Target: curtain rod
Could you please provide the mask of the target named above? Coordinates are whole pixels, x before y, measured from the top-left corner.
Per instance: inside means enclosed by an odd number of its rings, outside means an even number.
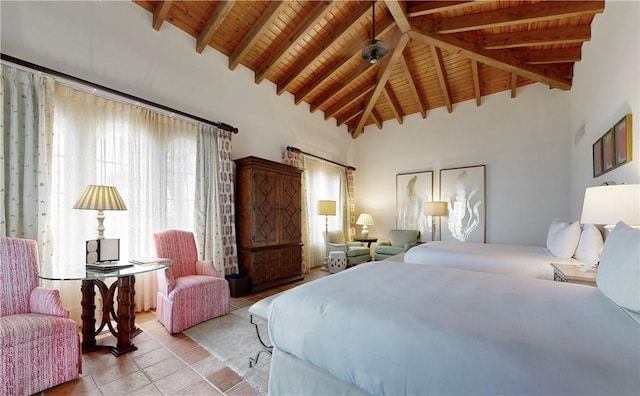
[[[356,170],[356,168],[351,166],[345,165],[316,155],[305,152],[295,147],[291,146],[287,146],[287,151],[295,152],[309,156],[318,159],[337,165],[354,171]]]
[[[188,118],[195,120],[202,123],[212,125],[221,129],[238,134],[238,128],[232,126],[222,122],[215,122],[153,102],[119,91],[97,84],[51,69],[1,53],[0,54],[0,59],[14,64],[65,79],[107,92],[108,93],[124,97],[135,102],[137,102]]]

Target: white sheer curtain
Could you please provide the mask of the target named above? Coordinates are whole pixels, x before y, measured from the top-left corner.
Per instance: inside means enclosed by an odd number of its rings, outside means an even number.
[[[116,186],[127,206],[128,211],[105,211],[105,238],[120,238],[120,259],[155,256],[152,233],[171,228],[193,231],[197,134],[199,125],[156,113],[136,106],[115,101],[57,84],[55,96],[51,224],[54,250],[51,262],[43,265],[60,266],[84,266],[85,241],[97,237],[96,211],[72,210],[73,204],[88,184],[101,184]],[[155,307],[157,286],[155,272],[136,276],[136,310],[144,310]],[[60,289],[65,306],[76,320],[80,317],[80,282],[56,282],[55,287]]]
[[[322,233],[325,231],[325,216],[317,215],[317,200],[336,200],[336,216],[328,216],[328,229],[348,231],[344,227],[344,220],[347,216],[345,212],[346,204],[346,173],[344,168],[324,161],[314,159],[308,156],[303,156],[307,194],[307,208],[309,208],[309,235],[308,242],[310,246],[306,247],[309,251],[311,261],[308,265],[312,268],[322,266],[325,253],[325,245]]]

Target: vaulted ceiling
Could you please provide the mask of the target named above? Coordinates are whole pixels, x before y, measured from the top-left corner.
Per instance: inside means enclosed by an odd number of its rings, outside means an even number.
[[[455,104],[471,100],[481,107],[483,96],[508,90],[517,101],[518,88],[531,84],[543,84],[555,89],[571,90],[574,63],[580,61],[582,44],[591,39],[591,24],[596,14],[604,11],[604,1],[376,1],[155,1],[133,0],[153,15],[150,28],[160,30],[166,21],[194,37],[194,52],[216,50],[227,56],[230,70],[242,65],[254,72],[256,85],[267,79],[277,86],[277,94],[292,93],[296,104],[307,102],[311,112],[322,111],[326,120],[334,118],[337,126],[346,125],[353,138],[357,138],[368,124],[382,129],[385,122],[403,123],[405,117],[416,113],[426,119],[430,110],[443,107],[450,113],[455,111]],[[372,6],[375,6],[375,38],[382,41],[389,53],[373,65],[362,58],[361,51],[372,38]]]

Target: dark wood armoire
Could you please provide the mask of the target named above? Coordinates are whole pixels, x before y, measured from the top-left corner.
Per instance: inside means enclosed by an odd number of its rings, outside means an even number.
[[[239,264],[241,274],[251,276],[251,293],[303,278],[302,259],[301,215],[301,169],[287,165],[251,156],[236,160],[236,218]]]

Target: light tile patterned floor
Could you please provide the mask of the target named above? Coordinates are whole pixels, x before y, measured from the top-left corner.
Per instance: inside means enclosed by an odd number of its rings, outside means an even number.
[[[138,349],[119,357],[113,356],[107,349],[89,353],[83,355],[83,373],[78,380],[71,381],[43,392],[46,396],[61,395],[106,395],[110,396],[129,395],[259,395],[255,390],[232,370],[214,357],[183,333],[170,335],[156,319],[154,312],[136,313],[136,324],[144,331],[132,340]],[[250,305],[263,298],[309,281],[328,275],[330,273],[316,268],[301,281],[291,283],[240,298],[231,298],[231,310],[237,309]],[[115,338],[110,334],[98,338],[98,343],[115,345]]]

